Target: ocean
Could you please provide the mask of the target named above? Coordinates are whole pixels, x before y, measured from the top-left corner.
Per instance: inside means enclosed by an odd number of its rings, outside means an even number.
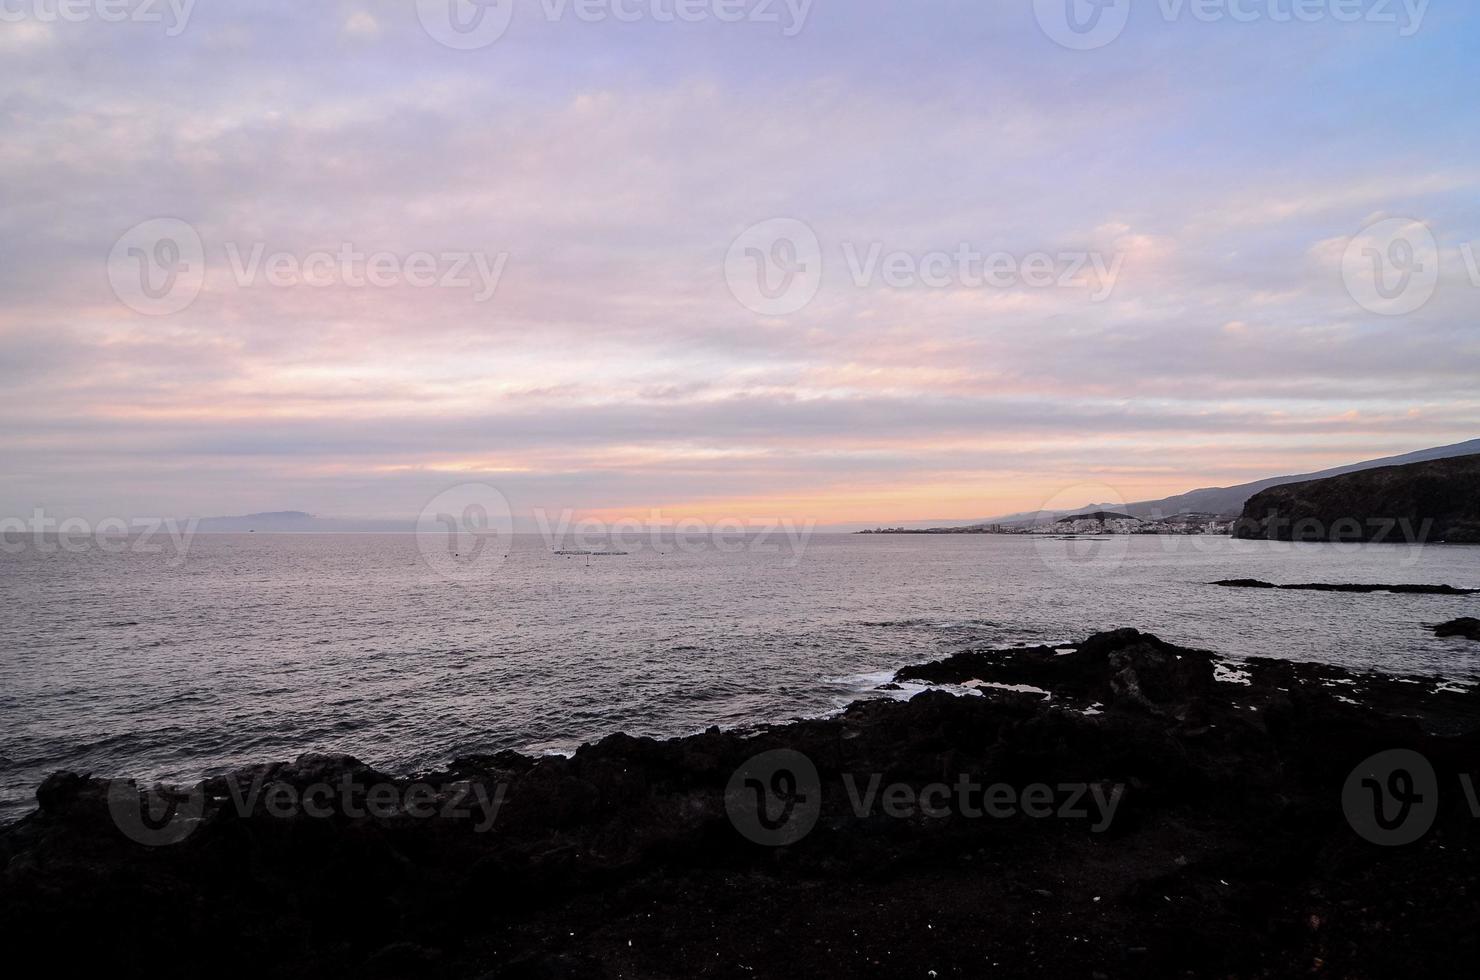
[[[657,736],[823,715],[870,693],[895,668],[976,645],[1070,641],[1124,625],[1233,657],[1266,656],[1464,679],[1480,678],[1480,645],[1434,637],[1431,625],[1480,611],[1476,598],[1225,589],[1206,583],[1244,576],[1278,582],[1414,583],[1480,587],[1480,547],[1250,543],[1219,537],[1124,537],[1092,542],[1021,536],[779,535],[693,543],[626,535],[592,550],[626,550],[626,555],[557,555],[540,535],[516,535],[506,558],[481,554],[429,560],[416,534],[199,534],[181,549],[11,547],[0,556],[0,821],[28,811],[38,782],[57,769],[176,782],[311,751],[352,754],[384,770],[407,774],[477,751],[558,752],[617,731]]]

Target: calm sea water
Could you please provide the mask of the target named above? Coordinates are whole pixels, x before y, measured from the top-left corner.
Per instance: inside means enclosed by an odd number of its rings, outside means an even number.
[[[1469,678],[1480,676],[1480,645],[1435,638],[1426,626],[1480,610],[1475,599],[1230,590],[1204,584],[1220,578],[1253,577],[1279,582],[1405,582],[1480,587],[1480,548],[1278,544],[1214,538],[1122,538],[1093,543],[997,536],[941,537],[814,535],[800,551],[789,546],[675,548],[632,539],[627,557],[560,557],[539,536],[518,537],[507,559],[450,580],[422,556],[415,535],[258,535],[197,535],[185,554],[23,549],[0,557],[0,820],[24,813],[41,778],[59,768],[174,782],[307,751],[346,752],[393,771],[410,772],[479,749],[563,750],[616,731],[665,735],[826,713],[869,690],[892,668],[980,644],[1070,641],[1104,629],[1129,625],[1235,657],[1261,655]]]

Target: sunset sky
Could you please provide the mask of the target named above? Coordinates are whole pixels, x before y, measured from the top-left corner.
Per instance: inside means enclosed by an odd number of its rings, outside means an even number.
[[[1480,8],[1470,0],[1433,0],[1409,37],[1399,22],[1202,21],[1139,2],[1118,38],[1090,51],[1056,44],[1031,0],[815,0],[800,22],[778,1],[779,20],[669,22],[652,0],[626,0],[634,22],[546,16],[540,0],[516,0],[503,36],[469,51],[441,44],[414,0],[199,0],[185,23],[111,22],[8,14],[0,24],[0,454],[0,514],[211,515],[295,509],[327,516],[410,517],[450,484],[486,480],[524,509],[569,507],[596,515],[788,516],[832,524],[969,518],[1105,499],[1104,486],[1128,501],[1383,456],[1480,437],[1480,272],[1466,267],[1480,238]],[[967,283],[897,285],[854,275],[868,255],[954,253],[964,245],[980,253],[1091,255],[1119,263],[1108,298],[1081,286]],[[1396,217],[1427,225],[1440,272],[1431,300],[1403,315],[1363,308],[1343,278],[1343,258],[1368,226]],[[732,245],[748,228],[785,217],[816,233],[822,276],[814,298],[793,313],[755,312],[735,287]],[[117,285],[141,222],[169,217],[200,235],[200,292],[166,315]],[[343,247],[395,257],[387,285],[357,284],[323,261],[313,285],[240,275],[255,249],[285,269]],[[429,253],[439,280],[464,255],[472,285],[412,285],[412,253]],[[479,299],[478,260],[500,273],[493,296]],[[33,11],[38,0],[6,0],[5,11]]]

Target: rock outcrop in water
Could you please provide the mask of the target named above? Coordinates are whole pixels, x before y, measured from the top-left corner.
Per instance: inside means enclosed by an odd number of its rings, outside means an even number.
[[[1480,619],[1465,617],[1442,624],[1435,628],[1436,635],[1440,637],[1461,637],[1480,642]]]
[[[1233,530],[1235,537],[1291,541],[1331,541],[1409,543],[1435,542],[1480,543],[1480,455],[1470,455],[1370,470],[1263,490],[1248,500]]]
[[[900,672],[898,684],[940,683],[907,701],[862,701],[835,718],[662,741],[615,735],[563,759],[509,753],[465,758],[418,780],[394,778],[348,758],[315,756],[251,769],[175,794],[176,821],[144,820],[137,788],[73,774],[52,776],[38,793],[39,812],[0,832],[0,927],[13,953],[63,957],[69,972],[153,976],[167,963],[218,973],[269,971],[282,976],[676,977],[1290,977],[1468,976],[1476,961],[1480,834],[1458,788],[1480,759],[1480,695],[1470,688],[1273,661],[1234,664],[1124,629],[1070,647],[975,651]],[[1429,832],[1402,847],[1377,847],[1354,830],[1342,805],[1349,774],[1376,752],[1416,750],[1432,765],[1442,789]],[[1016,812],[994,812],[985,792],[955,791],[962,781],[1019,793]],[[795,831],[782,847],[757,842],[762,835]],[[802,777],[798,752],[817,770],[815,784]],[[786,779],[765,766],[782,752]]]
[[[1480,594],[1480,590],[1457,588],[1447,585],[1398,584],[1394,585],[1372,584],[1332,584],[1318,583],[1278,585],[1260,580],[1248,579],[1214,581],[1215,586],[1231,588],[1268,589],[1368,594],[1382,592],[1409,595],[1465,596]]]

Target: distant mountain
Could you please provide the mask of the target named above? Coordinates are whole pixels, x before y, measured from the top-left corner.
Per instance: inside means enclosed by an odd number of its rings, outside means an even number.
[[[196,531],[206,533],[260,533],[406,532],[415,530],[415,522],[359,519],[321,518],[301,511],[285,511],[235,516],[202,518]]]
[[[1233,532],[1237,537],[1288,541],[1292,540],[1480,543],[1480,454],[1363,470],[1333,477],[1272,487],[1254,495],[1246,504]]]
[[[1153,519],[1191,513],[1212,515],[1225,519],[1233,519],[1240,515],[1247,501],[1256,494],[1273,487],[1332,477],[1377,468],[1480,454],[1480,438],[1459,444],[1422,450],[1398,456],[1356,463],[1308,474],[1274,477],[1231,487],[1199,489],[1171,497],[1119,506],[1093,502],[1072,510],[1007,515],[975,523],[982,524],[1029,524],[1106,509],[1109,505],[1136,517]]]
[[[1085,519],[1101,521],[1124,520],[1134,519],[1131,515],[1115,512],[1101,510],[1088,513],[1078,513],[1061,518],[1055,523],[1071,523],[1077,520]]]
[[[1332,477],[1365,470],[1469,455],[1480,454],[1480,438],[1459,444],[1422,450],[1398,456],[1356,463],[1308,474],[1270,478],[1229,488],[1202,489],[1163,499],[1129,505],[1126,509],[1136,516],[1152,516],[1152,512],[1159,510],[1162,515],[1192,512],[1209,513],[1224,517],[1233,517],[1239,514],[1248,500],[1256,494],[1271,487]]]

